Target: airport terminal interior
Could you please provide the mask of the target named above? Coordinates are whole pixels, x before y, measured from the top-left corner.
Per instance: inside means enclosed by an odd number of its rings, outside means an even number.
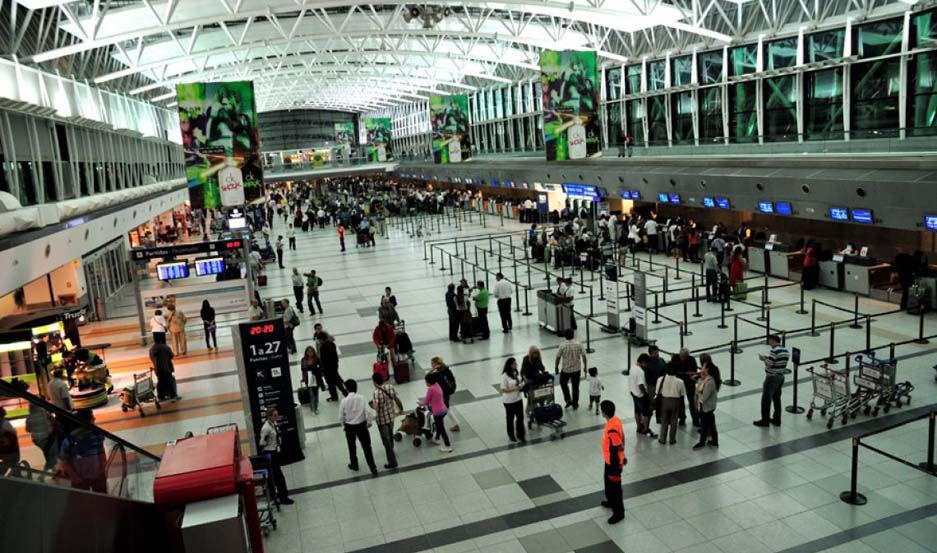
[[[937,549],[937,0],[488,0],[366,2],[359,0],[1,0],[0,5],[0,550],[5,552],[444,553],[909,553]]]

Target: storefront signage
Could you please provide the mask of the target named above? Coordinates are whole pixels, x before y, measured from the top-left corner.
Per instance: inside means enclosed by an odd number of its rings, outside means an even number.
[[[281,317],[259,321],[239,324],[235,339],[235,352],[245,410],[249,411],[248,424],[248,434],[251,438],[251,452],[256,451],[261,429],[264,423],[268,409],[276,408],[278,415],[277,423],[281,440],[281,460],[285,464],[304,460],[301,443],[305,440],[298,423],[291,379],[290,366],[286,345],[286,332]]]
[[[138,261],[162,258],[178,257],[178,256],[195,254],[223,252],[240,250],[244,243],[242,239],[231,239],[208,242],[197,242],[182,244],[174,246],[150,248],[135,248],[131,250],[131,258]]]

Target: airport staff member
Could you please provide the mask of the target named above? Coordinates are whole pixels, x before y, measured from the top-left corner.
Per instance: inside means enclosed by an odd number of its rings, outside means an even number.
[[[606,500],[602,502],[602,506],[612,510],[612,515],[608,520],[608,524],[614,524],[624,519],[624,511],[622,485],[622,469],[627,463],[624,451],[624,436],[621,421],[615,414],[615,404],[611,401],[605,400],[600,403],[600,409],[607,422],[603,432],[601,447],[605,463],[604,470],[604,483]]]
[[[281,446],[281,438],[277,422],[278,414],[276,408],[272,407],[267,410],[265,420],[260,433],[259,444],[261,452],[270,456],[270,470],[280,505],[289,505],[294,503],[288,496],[288,488],[282,471],[280,454]]]
[[[787,367],[790,357],[789,351],[781,345],[780,338],[776,335],[770,335],[767,340],[771,348],[767,356],[763,355],[758,356],[765,366],[765,377],[761,400],[761,419],[753,422],[754,426],[766,427],[770,424],[781,426],[781,397],[785,376],[789,371]],[[774,417],[770,418],[772,402],[774,406]]]
[[[493,294],[497,300],[497,305],[501,321],[502,328],[504,333],[509,333],[513,326],[511,314],[511,301],[513,293],[513,287],[504,279],[504,275],[500,272],[496,274],[496,282],[493,288]]]

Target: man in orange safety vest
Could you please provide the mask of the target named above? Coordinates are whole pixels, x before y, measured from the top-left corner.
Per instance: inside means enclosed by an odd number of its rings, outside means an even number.
[[[602,506],[612,510],[612,515],[608,520],[608,524],[614,524],[624,519],[624,511],[622,485],[622,469],[627,463],[624,451],[624,436],[621,421],[615,414],[615,404],[607,399],[600,403],[600,409],[607,422],[603,432],[602,449],[605,464],[604,473],[604,480],[606,500],[602,502]]]

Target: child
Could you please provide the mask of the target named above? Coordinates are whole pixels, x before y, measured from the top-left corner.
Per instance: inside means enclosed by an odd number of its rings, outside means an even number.
[[[588,374],[587,381],[589,385],[589,392],[590,398],[589,409],[593,409],[593,403],[595,407],[595,414],[599,415],[599,407],[601,400],[601,393],[604,387],[597,375],[597,367],[592,367],[588,369]]]

